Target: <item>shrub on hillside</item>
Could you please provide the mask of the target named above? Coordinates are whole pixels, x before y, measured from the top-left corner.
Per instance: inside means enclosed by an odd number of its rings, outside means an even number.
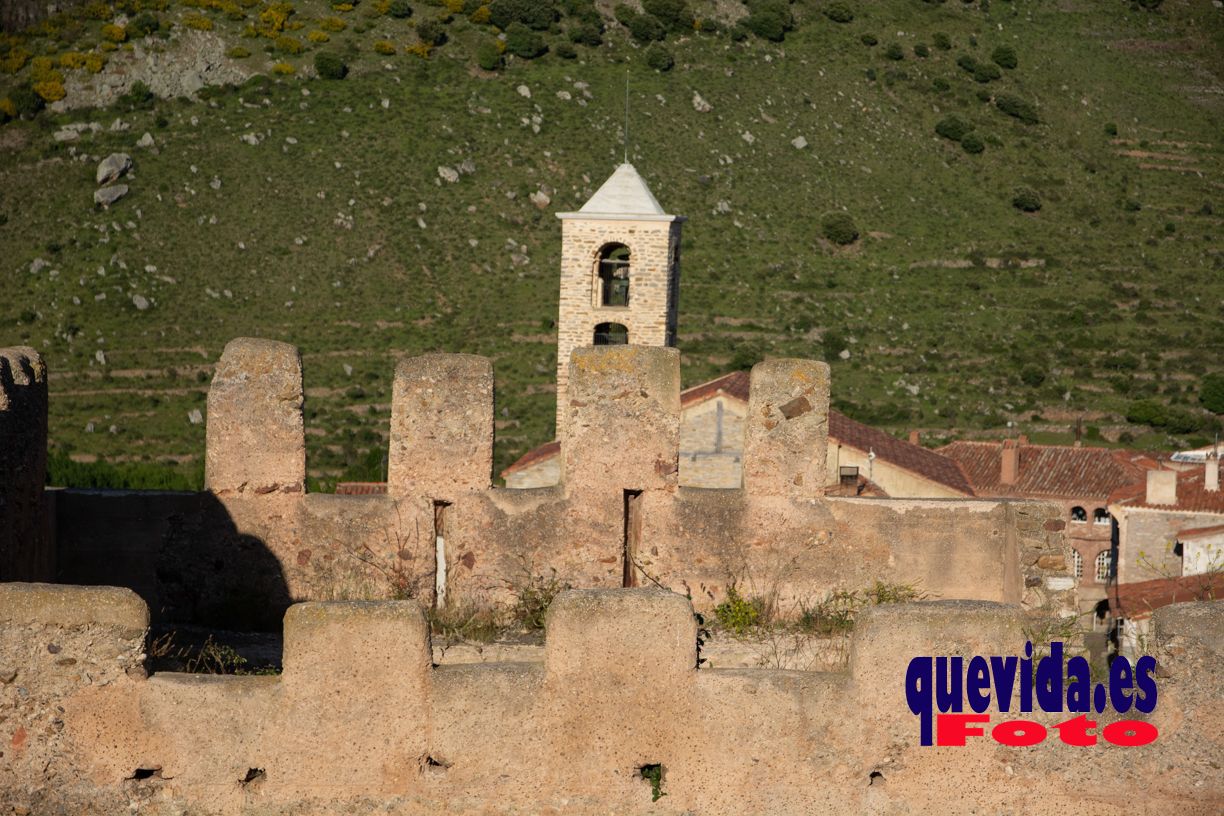
[[[28,118],[33,117],[45,107],[45,100],[28,84],[21,84],[9,90],[8,98],[14,109],[14,117]]]
[[[1019,188],[1015,193],[1012,199],[1012,204],[1016,209],[1029,213],[1038,211],[1042,208],[1042,204],[1039,194],[1030,188]]]
[[[132,18],[127,25],[126,30],[129,36],[141,37],[145,37],[156,32],[160,29],[160,22],[157,16],[148,12],[143,12]]]
[[[502,54],[496,43],[490,42],[484,42],[478,47],[476,55],[478,64],[483,70],[490,71],[494,71],[500,69],[503,64]]]
[[[996,107],[1004,113],[1018,119],[1026,124],[1036,124],[1039,120],[1034,106],[1020,98],[1008,95],[1000,95],[995,101]]]
[[[859,238],[859,232],[857,226],[848,214],[839,212],[827,213],[822,219],[821,224],[822,233],[826,239],[838,245],[848,245],[854,243]]]
[[[318,24],[321,29],[331,32],[339,32],[345,30],[347,24],[341,18],[335,17],[327,17],[320,20]]]
[[[1118,136],[1118,128],[1115,122],[1109,122],[1104,125],[1104,131],[1107,136],[1114,137]]]
[[[392,17],[398,19],[405,19],[413,15],[413,9],[408,0],[391,0],[388,10],[388,14]]]
[[[490,6],[490,23],[506,31],[515,21],[536,31],[547,30],[557,18],[557,12],[551,0],[495,0]]]
[[[569,60],[577,58],[578,52],[570,42],[561,42],[555,47],[554,52],[557,56],[563,59]]]
[[[972,55],[967,54],[963,54],[957,58],[956,64],[963,70],[971,74],[974,73],[977,68],[978,64],[976,60]]]
[[[393,42],[385,40],[374,41],[372,48],[378,54],[388,56],[396,54],[397,50],[395,45]]]
[[[992,63],[980,62],[976,66],[973,75],[974,80],[980,83],[987,83],[1001,78],[1002,74],[1000,69]]]
[[[1003,68],[1011,70],[1016,68],[1018,64],[1018,58],[1015,49],[1009,45],[999,45],[992,53],[991,57],[994,63]]]
[[[55,102],[62,99],[67,95],[62,80],[52,79],[42,81],[35,82],[32,87],[35,92],[46,102]]]
[[[834,2],[824,7],[823,12],[825,16],[834,22],[841,23],[850,23],[854,18],[854,12],[847,4],[840,2]]]
[[[1216,414],[1224,414],[1224,374],[1211,374],[1202,377],[1199,395],[1199,400],[1204,407]]]
[[[646,57],[646,61],[649,67],[657,71],[665,72],[671,69],[674,64],[674,58],[670,50],[663,46],[659,45],[653,45],[647,50]]]
[[[300,54],[303,49],[303,45],[300,40],[294,37],[286,35],[278,36],[274,41],[274,46],[276,50],[286,54],[295,55]]]
[[[974,154],[979,154],[983,152],[985,145],[983,139],[976,133],[971,132],[964,135],[960,141],[962,147],[967,153]]]
[[[935,127],[935,132],[942,137],[950,140],[959,142],[968,133],[972,130],[972,126],[964,120],[954,115],[950,115],[938,121]]]
[[[919,43],[914,46],[913,50],[915,55],[921,58],[928,58],[930,55],[930,49],[925,43]]]
[[[602,27],[590,24],[584,24],[570,30],[569,35],[571,42],[592,47],[596,47],[602,44]]]
[[[251,56],[251,52],[247,48],[240,46],[234,46],[227,50],[226,55],[233,59],[243,59]]]
[[[142,80],[136,80],[130,87],[127,93],[121,96],[117,101],[119,105],[130,110],[145,110],[150,109],[154,106],[156,98],[152,90]]]
[[[317,30],[313,30],[307,34],[307,38],[311,43],[320,44],[326,43],[330,41],[330,36],[325,32]]]
[[[635,15],[629,22],[628,27],[634,39],[642,43],[648,43],[663,40],[666,35],[666,29],[662,22],[652,15],[646,14]]]
[[[314,65],[319,77],[324,79],[337,80],[344,79],[348,72],[348,67],[339,54],[328,52],[318,52],[314,58]]]
[[[868,33],[861,34],[860,40],[863,44],[869,47],[873,47],[879,43],[878,39],[875,35]]]
[[[904,51],[902,47],[899,43],[895,42],[888,46],[884,53],[885,57],[894,61],[900,61],[904,59]]]
[[[547,46],[543,38],[524,24],[520,22],[513,22],[505,31],[506,36],[505,43],[507,52],[524,59],[532,59],[547,52]]]
[[[758,37],[777,42],[783,41],[786,33],[794,27],[794,19],[788,4],[783,0],[757,0],[749,4],[749,15],[741,20],[742,25]]]
[[[946,51],[952,49],[952,43],[950,38],[946,33],[940,32],[936,32],[933,36],[933,42],[936,48]]]
[[[695,17],[686,0],[642,0],[642,5],[644,12],[655,17],[670,31],[676,33],[681,33],[693,32],[695,25]]]
[[[446,33],[441,23],[433,20],[424,20],[416,25],[416,32],[420,43],[430,47],[435,46],[439,46],[445,43],[447,39]]]
[[[1032,388],[1036,388],[1042,385],[1046,379],[1046,373],[1041,367],[1034,365],[1027,365],[1021,370],[1020,377],[1021,381],[1027,386]]]
[[[292,64],[285,62],[278,62],[272,66],[272,73],[281,76],[286,76],[293,75],[296,69]]]

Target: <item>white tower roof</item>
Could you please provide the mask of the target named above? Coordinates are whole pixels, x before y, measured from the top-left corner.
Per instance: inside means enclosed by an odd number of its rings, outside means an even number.
[[[675,220],[676,216],[666,214],[634,167],[628,163],[622,163],[589,200],[575,213],[559,213],[558,218],[588,218],[618,220]]]

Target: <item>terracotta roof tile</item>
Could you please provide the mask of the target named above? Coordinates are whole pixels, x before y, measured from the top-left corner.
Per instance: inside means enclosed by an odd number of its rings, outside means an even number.
[[[829,436],[839,442],[867,453],[873,451],[878,459],[968,495],[974,495],[974,489],[956,462],[942,454],[897,438],[879,429],[857,422],[834,410],[829,411]]]
[[[1177,536],[1178,540],[1206,537],[1212,537],[1220,534],[1224,534],[1224,524],[1211,526],[1186,529],[1178,531]]]
[[[1190,470],[1178,472],[1176,481],[1177,505],[1160,504],[1156,505],[1146,503],[1146,478],[1141,482],[1118,489],[1109,498],[1110,502],[1130,507],[1137,507],[1172,511],[1216,513],[1224,513],[1224,490],[1208,491],[1205,486],[1205,475],[1203,467],[1197,467]]]
[[[957,462],[978,496],[1063,498],[1068,499],[1091,498],[1106,500],[1117,490],[1144,482],[1148,462],[1143,455],[1132,452],[1102,448],[1024,444],[1019,446],[1019,465],[1016,484],[1001,484],[1002,444],[997,442],[955,441],[936,450]]]
[[[1133,619],[1147,617],[1155,609],[1175,603],[1199,600],[1212,600],[1220,597],[1224,590],[1224,573],[1217,572],[1171,578],[1164,578],[1134,583],[1120,584],[1111,592],[1110,605],[1112,614],[1118,617]]]

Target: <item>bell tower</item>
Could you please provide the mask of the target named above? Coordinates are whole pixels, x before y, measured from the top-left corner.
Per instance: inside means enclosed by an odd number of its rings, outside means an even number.
[[[623,162],[579,211],[556,215],[562,222],[562,243],[558,338],[557,403],[557,438],[562,436],[570,356],[575,347],[620,344],[675,346],[682,217],[666,214],[634,167]]]

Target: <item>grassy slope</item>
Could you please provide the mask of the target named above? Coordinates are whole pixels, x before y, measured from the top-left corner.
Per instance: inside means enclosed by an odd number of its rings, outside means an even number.
[[[498,466],[551,436],[559,227],[551,212],[579,207],[620,160],[620,110],[626,69],[632,81],[633,159],[667,209],[686,215],[680,330],[686,384],[767,355],[824,356],[823,334],[841,333],[852,357],[834,363],[834,400],[856,417],[900,430],[916,426],[960,433],[1016,421],[1035,430],[1056,430],[1078,415],[1108,426],[1139,395],[1194,404],[1195,377],[1219,368],[1224,341],[1224,277],[1219,246],[1221,198],[1220,14],[1208,5],[1170,2],[1160,16],[1084,2],[936,6],[893,0],[860,5],[856,21],[840,26],[814,14],[781,45],[699,37],[674,44],[678,65],[667,75],[646,70],[639,50],[614,32],[605,46],[569,63],[552,55],[487,78],[471,70],[472,45],[487,33],[463,22],[431,60],[364,53],[343,83],[283,79],[197,103],[160,102],[155,111],[123,114],[133,130],[86,137],[77,147],[95,156],[127,149],[137,161],[131,194],[106,214],[92,207],[94,162],[68,161],[66,148],[50,146],[51,119],[4,126],[25,145],[0,154],[0,263],[8,294],[0,305],[3,342],[29,342],[47,353],[53,374],[51,427],[54,445],[111,459],[200,456],[204,429],[186,419],[203,401],[210,366],[230,337],[255,334],[297,343],[305,354],[311,472],[332,477],[382,445],[394,356],[434,349],[491,355],[498,379]],[[999,43],[1015,44],[1021,66],[987,88],[1036,101],[1043,124],[1026,127],[976,99],[979,86],[954,63],[965,52],[984,60]],[[934,123],[951,110],[1002,142],[973,157],[933,133]],[[819,216],[843,207],[868,235],[852,251],[834,251],[819,239]],[[330,47],[367,43],[405,24],[385,18],[335,36]],[[917,60],[910,49],[939,30],[951,35],[956,48]],[[1025,216],[1009,205],[1021,184],[1040,191],[1046,206]],[[453,185],[440,181],[436,170],[470,158],[478,169]],[[989,268],[986,258],[1042,258],[1045,266]],[[556,188],[547,212],[526,200],[541,184]],[[1040,387],[1025,386],[1017,375],[1026,364],[1048,373]],[[146,128],[156,135],[159,153],[131,149]],[[54,121],[113,120],[114,112],[76,113]],[[885,60],[884,46],[896,40],[906,47],[905,61]],[[1135,372],[1108,368],[1120,354],[1138,361]],[[715,106],[704,115],[690,105],[695,90]],[[510,241],[526,247],[527,265],[512,263]],[[589,82],[591,99],[581,107],[575,81]],[[53,262],[40,274],[26,271],[36,256]],[[302,19],[331,12],[300,2]],[[131,295],[149,297],[151,309],[136,311]],[[238,139],[251,132],[266,135],[257,147]],[[859,42],[864,31],[882,40],[874,49]],[[969,269],[926,265],[970,259]],[[1149,434],[1147,445],[1177,442]]]

